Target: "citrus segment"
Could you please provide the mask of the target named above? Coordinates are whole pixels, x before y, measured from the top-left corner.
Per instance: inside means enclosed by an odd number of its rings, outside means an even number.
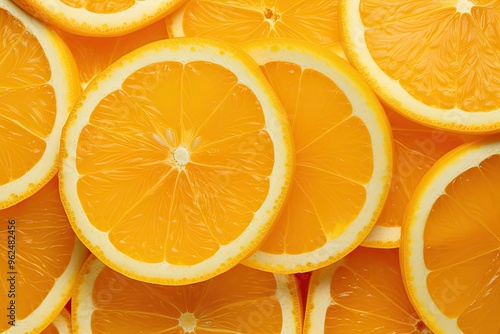
[[[60,132],[79,90],[74,62],[67,48],[53,31],[30,17],[15,5],[10,2],[1,2],[0,7],[0,92],[0,210],[12,206],[33,194],[51,179],[57,171],[57,158],[59,147]]]
[[[14,317],[0,323],[0,329],[1,333],[32,332],[45,328],[57,315],[69,299],[76,276],[87,255],[86,250],[76,237],[68,221],[59,198],[58,185],[58,180],[56,176],[40,190],[30,197],[14,206],[0,211],[0,217],[4,223],[0,229],[0,252],[6,256],[0,265],[0,276],[1,280],[0,291],[3,297],[0,302],[0,306],[6,311],[10,306],[9,315]]]
[[[328,51],[309,43],[291,40],[263,39],[246,43],[242,46],[258,63],[282,102],[291,124],[296,150],[296,166],[290,195],[276,226],[266,240],[254,255],[245,260],[245,264],[259,269],[283,273],[290,273],[310,271],[334,262],[344,256],[361,242],[375,222],[388,190],[390,180],[392,143],[389,125],[382,108],[372,91],[366,86],[348,63]]]
[[[112,270],[92,255],[87,261],[79,277],[76,290],[72,302],[74,333],[117,333],[143,331],[161,331],[165,333],[198,333],[202,334],[215,333],[301,333],[302,327],[298,289],[293,276],[274,275],[239,265],[220,275],[204,282],[181,286],[161,286],[132,280]]]
[[[480,133],[499,131],[500,96],[497,92],[500,86],[499,36],[491,28],[491,24],[499,14],[499,10],[495,5],[467,0],[437,2],[427,1],[387,3],[379,0],[342,0],[339,7],[342,34],[348,58],[385,102],[404,115],[422,124],[454,131]]]
[[[394,249],[387,250],[359,247],[336,263],[313,272],[310,281],[304,326],[304,334],[315,333],[431,333],[419,318],[406,294],[399,266],[398,250]]]
[[[272,226],[287,194],[293,168],[292,141],[289,126],[279,102],[256,64],[244,52],[220,41],[187,38],[158,41],[130,53],[106,69],[88,86],[67,125],[63,136],[62,195],[67,212],[78,235],[101,260],[116,270],[133,278],[163,284],[183,284],[204,280],[231,268],[257,247]]]
[[[233,1],[225,1],[189,0],[181,7],[167,17],[167,27],[170,36],[175,37],[194,36],[220,38],[233,43],[239,43],[253,39],[266,37],[283,38],[290,38],[310,41],[328,47],[337,47],[340,43],[338,20],[337,0],[331,1],[320,0],[308,1],[301,0],[288,2],[272,0],[266,1],[241,0]]]
[[[500,322],[494,317],[484,318],[489,314],[493,314],[499,302],[498,298],[500,289],[497,278],[500,271],[500,228],[497,209],[500,198],[497,189],[500,182],[500,143],[497,137],[492,137],[459,146],[439,160],[426,174],[418,186],[409,204],[407,217],[403,226],[401,255],[407,287],[413,303],[433,331],[438,333],[479,331],[485,333],[496,333],[500,328]],[[480,314],[477,309],[483,310]]]
[[[41,332],[41,334],[70,334],[72,333],[71,326],[71,317],[70,313],[65,309],[67,308],[63,308],[60,313],[53,321],[52,323]]]

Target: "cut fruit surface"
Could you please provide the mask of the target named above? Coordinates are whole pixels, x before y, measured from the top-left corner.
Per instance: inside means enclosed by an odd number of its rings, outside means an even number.
[[[393,171],[390,190],[382,211],[376,224],[362,243],[363,246],[381,248],[396,248],[400,246],[401,226],[404,219],[404,213],[411,195],[423,176],[435,162],[439,158],[452,149],[462,144],[467,140],[471,140],[470,136],[465,136],[423,126],[406,119],[386,107],[386,112],[390,121],[393,135],[394,146],[393,159]]]
[[[402,231],[401,255],[402,267],[408,292],[412,301],[420,315],[435,333],[498,333],[500,329],[500,319],[496,316],[500,300],[500,216],[498,208],[500,204],[500,138],[495,136],[459,146],[437,161],[434,165],[423,177],[410,201]]]
[[[140,29],[152,24],[176,9],[185,0],[122,0],[114,1],[92,0],[13,0],[20,6],[33,16],[45,21],[58,28],[77,35],[107,37],[124,35]]]
[[[357,246],[367,235],[374,224],[389,190],[392,164],[392,143],[389,123],[381,105],[373,93],[349,64],[329,51],[309,43],[291,40],[260,39],[246,43],[242,46],[258,63],[282,102],[291,124],[296,150],[296,166],[290,195],[276,226],[256,253],[244,261],[246,265],[267,271],[285,273],[307,272],[335,262]]]
[[[493,27],[500,14],[500,9],[494,1],[457,0],[453,1],[406,1],[388,2],[380,0],[340,0],[339,5],[342,36],[347,56],[381,98],[395,110],[421,124],[453,131],[475,133],[490,133],[500,130],[500,60],[497,55],[500,51],[500,36]]]
[[[80,91],[76,67],[70,52],[55,32],[28,15],[10,1],[1,1],[0,6],[0,184],[0,210],[12,206],[33,194],[50,180],[57,172],[59,145],[61,130],[69,112]]]
[[[267,333],[300,334],[302,330],[301,312],[297,286],[293,276],[271,274],[239,265],[227,272],[204,282],[181,286],[161,286],[134,280],[115,272],[91,255],[87,261],[79,277],[72,302],[73,329],[75,334],[86,333],[118,334],[135,332],[175,334],[180,333],[208,334],[213,333]]]
[[[359,247],[344,258],[334,264],[313,272],[310,283],[304,323],[304,334],[314,334],[318,333],[333,334],[372,333],[403,333],[414,334],[431,332],[421,320],[410,302],[406,293],[401,274],[397,249],[375,249]]]
[[[27,199],[16,205],[0,211],[0,218],[2,222],[0,229],[0,253],[4,255],[0,264],[0,307],[8,312],[8,320],[14,322],[0,321],[0,333],[33,333],[40,332],[52,322],[64,307],[70,297],[78,272],[87,256],[88,252],[75,235],[67,219],[59,197],[57,176],[39,191]]]
[[[72,334],[71,323],[71,317],[70,313],[65,309],[67,308],[63,308],[60,313],[49,326],[42,331],[41,334]]]
[[[246,53],[224,42],[197,38],[157,41],[130,53],[106,69],[88,86],[64,130],[61,173],[63,202],[76,232],[88,247],[106,264],[129,277],[160,284],[185,284],[207,279],[231,268],[248,255],[260,244],[272,226],[285,200],[293,171],[293,141],[286,116],[276,96],[257,65]]]
[[[175,37],[194,36],[220,38],[233,43],[239,43],[253,39],[266,37],[299,39],[316,43],[326,47],[341,49],[338,22],[338,0],[309,0],[287,1],[268,0],[264,1],[242,0],[231,1],[221,0],[187,0],[184,5],[167,17],[167,27],[170,36]]]

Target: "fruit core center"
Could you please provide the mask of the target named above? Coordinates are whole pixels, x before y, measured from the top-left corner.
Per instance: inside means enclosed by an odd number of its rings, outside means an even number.
[[[180,316],[179,321],[179,326],[182,327],[183,331],[186,333],[194,333],[197,321],[193,313],[187,312],[185,312]]]
[[[184,147],[182,146],[178,146],[173,152],[173,157],[176,163],[179,167],[182,167],[186,165],[190,160],[190,154],[188,150]]]
[[[273,23],[280,19],[280,14],[278,13],[274,10],[270,8],[266,8],[264,11],[264,15],[266,19],[272,21]]]
[[[471,12],[471,8],[475,5],[469,0],[458,0],[456,6],[457,13],[458,12],[462,14],[470,14]]]

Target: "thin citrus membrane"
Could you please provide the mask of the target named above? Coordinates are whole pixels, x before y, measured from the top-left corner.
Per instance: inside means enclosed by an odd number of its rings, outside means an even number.
[[[73,103],[80,91],[76,67],[69,51],[54,31],[34,19],[9,1],[1,1],[0,6],[0,162],[0,210],[15,205],[33,194],[42,187],[56,174],[57,170],[60,134]]]
[[[260,244],[272,226],[287,194],[293,169],[292,140],[289,125],[278,99],[253,60],[243,52],[224,42],[197,38],[157,41],[130,53],[110,66],[90,83],[64,129],[61,174],[61,191],[64,205],[76,232],[97,257],[114,269],[132,278],[162,284],[184,284],[204,280],[228,270],[244,258]]]
[[[498,136],[483,138],[474,142],[461,145],[440,159],[435,164],[425,175],[411,198],[402,230],[401,258],[406,287],[412,302],[422,318],[435,333],[497,333],[500,329],[500,321],[497,315],[500,292],[499,276],[500,272],[500,229],[498,208],[500,201],[498,190],[500,183],[500,140]]]
[[[392,141],[390,127],[382,107],[373,93],[349,64],[331,52],[310,43],[295,40],[261,39],[243,44],[243,48],[256,60],[280,99],[289,118],[294,138],[296,166],[290,195],[276,226],[257,252],[243,262],[247,265],[272,272],[291,273],[311,271],[337,261],[360,244],[374,225],[388,192],[391,177],[392,157]]]
[[[301,308],[297,285],[292,275],[277,275],[260,271],[239,265],[222,274],[203,282],[180,286],[163,286],[137,281],[124,276],[112,270],[93,256],[90,256],[80,274],[72,301],[73,333],[116,334],[135,332],[188,333],[206,334],[215,333],[267,333],[300,334],[302,330]]]

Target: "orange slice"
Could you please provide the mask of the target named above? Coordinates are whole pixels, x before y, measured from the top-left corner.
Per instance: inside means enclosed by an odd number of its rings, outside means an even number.
[[[57,172],[60,133],[69,112],[79,93],[79,85],[76,67],[68,49],[52,30],[32,18],[10,1],[1,1],[0,6],[0,169],[0,210],[12,206],[33,194],[50,180]]]
[[[317,43],[323,46],[341,50],[338,23],[338,0],[306,0],[286,1],[268,0],[264,1],[242,0],[229,1],[217,0],[187,0],[184,5],[167,17],[167,27],[170,36],[175,37],[194,36],[220,38],[233,43],[240,43],[251,39],[267,37],[300,39]]]
[[[120,59],[95,78],[87,88],[66,125],[63,136],[61,178],[63,202],[76,232],[86,245],[106,264],[129,277],[160,284],[185,284],[207,279],[231,268],[252,252],[262,241],[272,226],[285,199],[291,179],[293,164],[292,138],[287,120],[279,101],[255,62],[241,50],[222,42],[197,38],[158,41],[141,48]]]
[[[75,59],[78,68],[81,84],[84,89],[94,77],[115,61],[126,54],[142,46],[154,41],[168,38],[168,36],[164,22],[161,20],[137,31],[124,35],[116,37],[92,37],[76,35],[60,30],[58,32],[70,49]]]
[[[0,251],[2,258],[0,265],[0,307],[4,314],[0,323],[0,333],[10,334],[19,333],[38,333],[50,324],[64,307],[70,297],[78,272],[87,256],[88,252],[75,235],[68,221],[59,198],[57,176],[39,191],[27,199],[12,207],[0,211],[0,217],[2,221],[0,228]]]
[[[41,19],[56,27],[74,34],[89,36],[99,36],[106,37],[123,35],[143,28],[159,20],[177,8],[185,0],[121,0],[117,1],[99,0],[13,0],[20,6],[32,15]]]
[[[382,107],[373,93],[349,64],[331,52],[309,43],[290,40],[260,39],[245,44],[244,48],[258,63],[279,97],[290,120],[296,149],[296,166],[291,193],[276,226],[259,250],[243,263],[258,269],[281,273],[290,273],[310,271],[335,262],[359,245],[374,225],[389,190],[392,162],[392,143],[389,123]]]
[[[313,272],[310,282],[303,334],[314,334],[318,333],[333,334],[370,333],[406,333],[410,334],[425,333],[431,333],[424,323],[420,320],[406,293],[401,274],[397,249],[375,249],[359,247],[342,259],[334,264]]]
[[[500,302],[500,213],[498,209],[500,205],[500,137],[496,136],[461,145],[437,161],[421,180],[410,201],[402,231],[401,256],[403,272],[408,293],[416,309],[434,333],[498,333],[500,329],[500,319],[496,316]]]
[[[271,274],[239,265],[227,272],[204,282],[182,286],[164,286],[141,282],[128,278],[112,270],[92,255],[87,261],[79,276],[72,302],[73,329],[75,333],[112,334],[148,332],[209,334],[214,333],[281,333],[298,334],[302,333],[301,310],[297,286],[293,276]]]
[[[500,8],[492,1],[459,0],[449,1],[428,1],[424,0],[389,2],[382,0],[341,0],[339,4],[341,29],[348,58],[385,102],[404,115],[421,124],[453,131],[479,133],[500,131],[500,57],[500,36],[493,27],[500,14]]]
[[[362,243],[362,246],[382,248],[396,248],[400,246],[401,226],[404,219],[404,213],[410,198],[414,190],[423,176],[435,162],[439,158],[452,149],[464,143],[469,137],[423,126],[406,119],[390,109],[386,109],[393,133],[394,148],[393,159],[393,172],[390,190],[382,211],[376,224]]]
[[[59,314],[50,325],[41,332],[41,334],[72,334],[71,325],[71,317],[70,313],[65,309],[67,308],[63,308]]]

